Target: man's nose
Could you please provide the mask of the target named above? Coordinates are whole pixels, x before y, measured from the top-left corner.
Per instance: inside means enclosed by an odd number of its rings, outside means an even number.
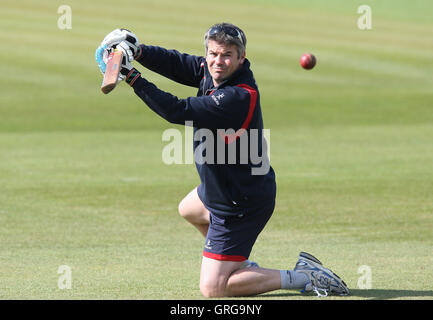
[[[215,62],[218,64],[223,64],[223,59],[222,55],[217,55]]]

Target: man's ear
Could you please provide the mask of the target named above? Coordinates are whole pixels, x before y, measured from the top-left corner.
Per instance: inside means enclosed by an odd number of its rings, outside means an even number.
[[[245,60],[246,54],[246,52],[244,51],[241,56],[240,59],[240,64],[243,64]]]

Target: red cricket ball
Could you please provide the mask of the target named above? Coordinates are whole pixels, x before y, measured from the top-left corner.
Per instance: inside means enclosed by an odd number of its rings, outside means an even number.
[[[313,68],[316,64],[316,59],[314,55],[310,53],[306,53],[302,55],[300,59],[300,63],[303,68],[309,70]]]

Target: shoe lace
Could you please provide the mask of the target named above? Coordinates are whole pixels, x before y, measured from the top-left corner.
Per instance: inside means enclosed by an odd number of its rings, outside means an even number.
[[[315,292],[318,298],[319,297],[327,297],[329,292],[329,290],[323,288],[319,288],[315,286],[312,286],[314,294]]]

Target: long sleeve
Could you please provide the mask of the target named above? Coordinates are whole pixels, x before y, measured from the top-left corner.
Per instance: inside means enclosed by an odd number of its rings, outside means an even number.
[[[228,87],[217,90],[208,96],[192,97],[181,99],[157,88],[156,86],[145,79],[140,77],[133,85],[134,91],[153,111],[171,123],[180,124],[185,124],[186,121],[193,121],[195,127],[199,128],[218,129],[232,129],[236,130],[242,127],[246,130],[248,119],[251,117],[255,107],[255,101],[250,96],[250,92],[241,87]]]
[[[204,73],[204,67],[205,59],[206,58],[187,54],[182,54],[175,50],[169,50],[156,46],[152,46],[140,45],[139,49],[140,51],[136,61],[146,68],[181,84],[198,88],[203,77]]]

